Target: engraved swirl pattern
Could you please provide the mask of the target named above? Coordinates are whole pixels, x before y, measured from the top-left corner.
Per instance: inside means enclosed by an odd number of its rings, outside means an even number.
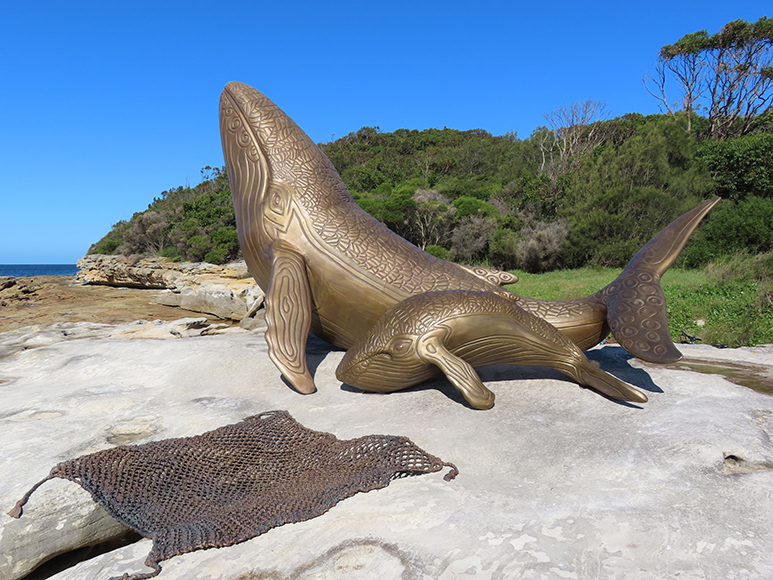
[[[265,162],[249,131],[244,125],[226,91],[221,95],[220,111],[221,139],[228,177],[231,186],[240,244],[251,271],[264,290],[268,284],[268,266],[255,256],[261,256],[266,239],[261,242],[259,228],[261,223],[259,214],[260,192],[264,190],[268,177],[264,171]]]
[[[645,360],[659,360],[672,354],[676,349],[671,341],[666,312],[666,300],[659,283],[659,276],[650,272],[633,268],[623,272],[620,277],[597,294],[606,305],[608,310],[607,320],[615,339],[628,351]]]
[[[594,303],[585,298],[565,301],[550,301],[537,299],[515,295],[512,296],[517,296],[517,302],[520,307],[527,312],[542,319],[547,320],[553,324],[560,324],[563,322],[570,322],[587,317],[594,314],[598,310]],[[602,323],[603,319],[598,321]]]

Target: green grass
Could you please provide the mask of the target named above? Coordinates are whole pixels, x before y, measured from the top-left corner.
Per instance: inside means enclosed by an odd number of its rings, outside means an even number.
[[[518,270],[511,271],[519,277],[519,283],[507,286],[509,290],[524,296],[547,300],[566,300],[583,297],[594,293],[613,281],[622,272],[621,268],[584,268],[579,269],[555,271],[541,274],[533,274]]]
[[[739,255],[717,264],[711,264],[702,270],[670,269],[663,277],[661,283],[666,297],[669,323],[673,340],[678,343],[682,331],[699,338],[706,344],[726,344],[733,347],[773,343],[773,253],[754,256]],[[567,270],[538,274],[514,271],[521,280],[507,288],[521,295],[548,300],[564,300],[583,297],[594,293],[615,279],[622,270],[609,268]]]

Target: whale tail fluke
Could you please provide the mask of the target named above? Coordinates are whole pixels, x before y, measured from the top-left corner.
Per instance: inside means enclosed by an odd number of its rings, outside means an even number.
[[[693,232],[704,217],[718,202],[719,197],[705,202],[678,218],[649,241],[631,260],[618,278],[593,296],[607,307],[607,323],[614,337],[621,346],[636,357],[649,362],[662,363],[676,362],[682,355],[671,340],[666,311],[666,301],[659,279],[676,260]]]

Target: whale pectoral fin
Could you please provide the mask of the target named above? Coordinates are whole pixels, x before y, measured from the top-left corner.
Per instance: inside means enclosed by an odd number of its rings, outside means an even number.
[[[461,393],[474,409],[489,409],[493,406],[495,397],[493,393],[485,387],[472,366],[446,349],[443,343],[443,333],[430,333],[422,337],[417,345],[418,356],[425,362],[439,367],[449,380]]]
[[[666,300],[657,276],[649,272],[636,270],[627,270],[610,286],[605,301],[607,308],[607,322],[615,339],[623,348],[636,357],[649,362],[660,363],[668,363],[680,360],[682,355],[671,339],[666,310]]]
[[[306,271],[304,256],[291,244],[277,240],[271,244],[267,251],[272,261],[269,286],[266,295],[266,314],[267,330],[265,334],[270,358],[295,389],[304,394],[312,393],[317,389],[307,367],[305,349],[311,325],[312,309],[311,291]]]

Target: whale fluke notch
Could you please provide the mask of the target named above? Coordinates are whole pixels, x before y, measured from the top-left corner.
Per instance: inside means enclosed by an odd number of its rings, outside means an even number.
[[[657,363],[668,363],[680,360],[683,356],[671,340],[666,311],[666,299],[660,284],[661,275],[674,263],[693,232],[705,215],[720,201],[719,197],[705,202],[678,218],[654,237],[634,256],[620,275],[611,283],[593,296],[607,307],[607,323],[615,339],[628,352],[645,361]]]

